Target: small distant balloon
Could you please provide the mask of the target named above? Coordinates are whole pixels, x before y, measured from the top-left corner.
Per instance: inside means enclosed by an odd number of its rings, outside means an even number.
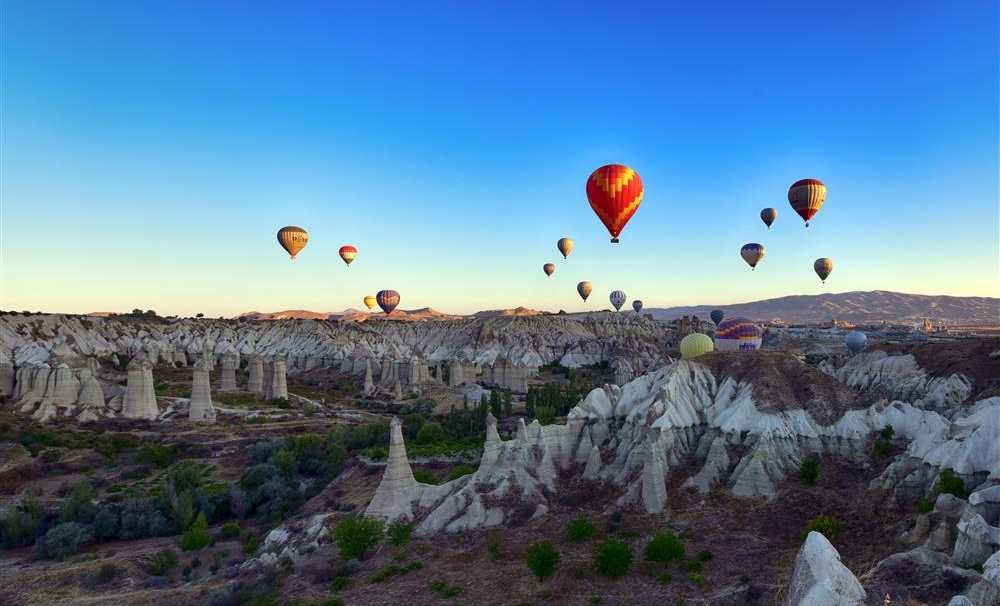
[[[724,310],[719,309],[715,309],[710,312],[710,317],[717,327],[725,316]]]
[[[351,245],[347,245],[340,247],[339,254],[343,261],[349,266],[353,262],[356,257],[358,253],[357,248]]]
[[[778,216],[776,209],[772,208],[766,208],[760,211],[760,217],[761,219],[769,229]]]
[[[788,192],[788,199],[792,208],[805,222],[807,228],[811,219],[818,212],[825,202],[828,190],[821,180],[809,178],[800,180],[793,183]]]
[[[591,207],[611,235],[611,243],[615,244],[619,242],[618,236],[640,205],[644,195],[644,186],[637,172],[626,166],[618,164],[610,164],[601,167],[594,171],[587,180],[586,193]]]
[[[400,294],[393,290],[380,290],[376,296],[376,300],[381,309],[388,315],[397,307],[400,301]]]
[[[557,248],[562,255],[563,255],[564,259],[568,257],[574,248],[574,244],[573,240],[567,237],[563,237],[558,240],[557,244]]]
[[[363,298],[363,302],[369,310],[373,308],[376,305],[377,301],[376,297],[372,295],[368,295]]]
[[[543,271],[547,276],[551,276],[555,272],[556,268],[555,264],[551,263],[545,263],[543,266]]]
[[[640,300],[636,299],[632,301],[632,306],[635,312],[637,313],[641,312],[641,311],[643,307],[643,302]]]
[[[765,251],[764,246],[758,243],[748,243],[741,248],[740,255],[753,271],[757,265],[765,256]]]
[[[309,238],[307,231],[300,227],[296,226],[287,226],[278,230],[277,235],[278,243],[289,253],[291,261],[295,259],[297,254],[306,246]]]
[[[831,259],[827,258],[819,258],[814,263],[814,270],[821,280],[824,283],[833,270],[833,263]]]
[[[586,301],[592,291],[592,284],[588,281],[583,281],[578,283],[577,287],[577,291],[582,300]]]
[[[865,333],[857,331],[852,331],[845,336],[845,344],[849,351],[853,353],[859,353],[865,349],[867,338]]]
[[[616,290],[611,293],[609,297],[610,301],[617,311],[620,311],[621,307],[622,307],[626,300],[626,294],[622,291]]]

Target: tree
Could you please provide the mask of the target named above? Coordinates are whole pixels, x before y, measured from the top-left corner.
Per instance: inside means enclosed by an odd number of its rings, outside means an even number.
[[[818,479],[819,473],[819,463],[814,459],[804,459],[800,466],[800,481],[806,485],[814,485]]]
[[[334,530],[334,538],[342,559],[362,559],[367,551],[375,546],[382,538],[384,531],[383,521],[373,518],[359,517],[353,517],[341,521]]]
[[[584,542],[592,537],[595,531],[593,524],[589,518],[585,516],[580,516],[566,525],[566,533],[567,537],[571,542],[578,543]]]
[[[618,577],[623,575],[629,568],[632,562],[633,556],[630,548],[626,543],[616,540],[607,540],[600,544],[594,554],[594,565],[598,572],[606,576],[613,577]]]
[[[644,552],[644,556],[646,560],[656,562],[668,562],[676,560],[682,560],[684,557],[685,549],[681,540],[672,531],[664,531],[657,534],[646,546]]]
[[[803,541],[809,533],[813,531],[817,532],[825,536],[828,540],[833,541],[835,537],[839,534],[840,526],[839,521],[831,516],[821,515],[810,520],[802,534]]]
[[[78,552],[81,547],[93,540],[93,534],[90,528],[75,522],[69,522],[60,524],[52,528],[40,539],[36,543],[35,550],[38,558],[52,558],[62,560]]]
[[[502,401],[498,390],[493,388],[490,392],[490,410],[494,417],[498,419],[502,418],[503,415],[502,410]]]
[[[445,441],[447,438],[446,434],[440,423],[434,422],[425,422],[416,435],[416,442],[419,444],[432,444]]]
[[[184,551],[194,551],[202,549],[211,543],[211,538],[207,529],[207,519],[204,513],[199,513],[193,524],[183,533],[180,545]]]
[[[556,567],[560,560],[560,554],[553,544],[549,541],[544,541],[533,544],[529,547],[526,558],[528,567],[539,580],[543,581],[554,573]]]
[[[503,411],[505,417],[509,417],[513,415],[513,404],[512,395],[510,390],[505,390],[503,394]]]

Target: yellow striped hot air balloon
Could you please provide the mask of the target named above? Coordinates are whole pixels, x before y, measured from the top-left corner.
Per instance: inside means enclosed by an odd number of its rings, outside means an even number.
[[[700,333],[691,333],[682,339],[679,346],[682,358],[685,359],[691,359],[707,353],[711,353],[714,349],[714,344],[711,338],[704,334]]]
[[[279,243],[290,255],[290,259],[294,260],[296,256],[307,244],[309,237],[307,231],[297,226],[287,226],[280,229],[277,233],[277,239]]]
[[[568,258],[572,251],[574,247],[574,243],[572,239],[567,237],[563,237],[558,240],[557,244],[557,248],[564,258]]]
[[[377,301],[375,295],[368,295],[363,298],[363,302],[366,307],[370,310],[376,305]]]
[[[827,278],[833,270],[833,263],[831,259],[827,258],[819,258],[814,263],[814,270],[824,284]]]
[[[811,219],[818,212],[825,202],[827,194],[827,189],[824,183],[817,179],[808,178],[794,182],[788,192],[788,200],[793,209],[805,222],[807,228]]]
[[[592,291],[592,284],[588,281],[583,281],[578,283],[577,288],[578,293],[582,300],[586,301]]]

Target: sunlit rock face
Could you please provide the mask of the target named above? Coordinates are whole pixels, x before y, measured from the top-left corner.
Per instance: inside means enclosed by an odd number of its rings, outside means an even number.
[[[216,414],[211,397],[210,380],[210,375],[209,371],[203,368],[194,368],[192,375],[192,385],[191,396],[189,402],[189,419],[193,421],[213,423],[216,419]]]
[[[145,359],[137,357],[132,360],[128,366],[126,391],[123,399],[121,417],[132,419],[143,419],[152,420],[158,418],[159,412],[154,391],[154,381],[151,366]]]
[[[784,606],[859,606],[865,603],[867,595],[859,581],[841,561],[839,553],[821,533],[811,531],[797,554],[793,573],[783,600]]]

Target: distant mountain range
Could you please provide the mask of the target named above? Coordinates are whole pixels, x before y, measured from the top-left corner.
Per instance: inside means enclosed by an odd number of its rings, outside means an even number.
[[[763,321],[779,319],[792,324],[827,322],[834,319],[858,323],[900,322],[905,323],[919,322],[926,317],[937,323],[960,324],[985,324],[1000,325],[1000,299],[984,297],[966,297],[919,295],[885,291],[856,291],[852,292],[815,295],[795,295],[738,304],[684,306],[665,308],[645,308],[642,313],[651,315],[660,320],[670,320],[693,314],[707,319],[712,309],[723,309],[728,317],[741,316]],[[288,310],[268,313],[248,312],[237,316],[263,320],[298,319],[325,319],[332,318],[360,321],[387,318],[376,309],[372,312],[349,309],[339,312],[316,312],[305,310]],[[467,316],[443,313],[429,307],[411,310],[396,310],[388,320],[428,320],[459,319]],[[518,308],[481,311],[471,315],[478,318],[545,315],[550,313],[518,306]]]
[[[886,291],[855,291],[815,295],[796,295],[730,305],[703,305],[645,309],[642,313],[650,313],[657,319],[668,320],[691,314],[706,318],[713,309],[722,309],[728,317],[741,316],[764,321],[779,319],[787,323],[810,323],[827,322],[834,319],[858,323],[900,322],[904,323],[917,322],[926,317],[937,323],[960,324],[985,324],[1000,325],[1000,299],[985,297],[960,297],[910,294]]]

